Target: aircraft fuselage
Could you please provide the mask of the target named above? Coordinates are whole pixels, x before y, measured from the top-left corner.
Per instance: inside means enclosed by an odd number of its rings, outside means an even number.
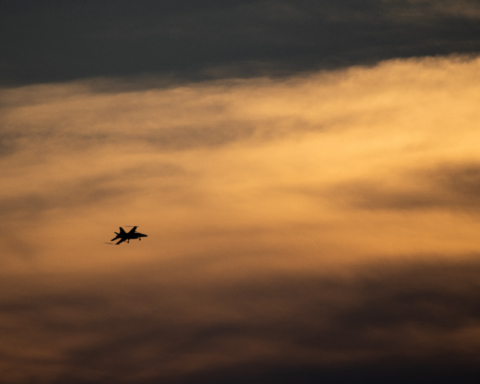
[[[126,233],[122,227],[120,227],[120,233],[116,232],[115,233],[117,236],[110,241],[113,241],[117,239],[121,239],[116,243],[117,245],[125,241],[127,241],[128,244],[130,239],[137,239],[141,240],[142,237],[148,237],[148,235],[136,232],[136,226]]]

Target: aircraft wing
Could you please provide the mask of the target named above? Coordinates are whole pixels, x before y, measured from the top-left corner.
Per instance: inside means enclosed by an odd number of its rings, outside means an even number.
[[[130,233],[134,233],[136,231],[137,227],[138,226],[134,226],[129,232]]]
[[[117,242],[116,245],[117,245],[121,243],[127,239],[123,238]]]

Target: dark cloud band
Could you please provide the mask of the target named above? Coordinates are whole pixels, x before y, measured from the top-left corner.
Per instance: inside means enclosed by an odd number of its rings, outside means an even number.
[[[478,19],[480,12],[474,1],[402,1],[370,0],[361,2],[349,0],[335,1],[286,0],[282,1],[218,1],[196,2],[184,0],[174,2],[162,1],[42,2],[23,1],[20,5],[10,1],[1,1],[0,23],[2,30],[2,60],[0,64],[0,81],[5,84],[59,81],[98,76],[121,76],[150,73],[181,79],[198,80],[208,78],[290,74],[295,72],[373,63],[389,58],[478,52],[480,48]]]
[[[476,260],[438,263],[420,262],[356,266],[349,274],[322,273],[275,275],[251,274],[248,280],[236,279],[229,282],[217,283],[200,275],[211,265],[199,263],[192,268],[182,262],[104,275],[97,281],[89,276],[71,276],[67,279],[38,276],[28,283],[10,278],[1,284],[10,291],[2,290],[0,311],[15,321],[8,325],[10,339],[44,351],[43,363],[55,368],[52,382],[123,382],[149,383],[157,381],[191,383],[222,379],[229,382],[245,377],[270,383],[279,371],[288,375],[279,382],[290,383],[302,376],[310,383],[316,378],[331,375],[330,380],[342,378],[341,365],[345,380],[360,372],[367,377],[377,374],[386,377],[407,367],[406,376],[423,371],[428,381],[437,378],[439,372],[450,373],[461,370],[465,376],[478,369],[475,335],[480,325],[479,294],[480,267]],[[25,374],[36,374],[38,359],[10,349],[7,343],[2,345],[0,353],[22,362]],[[28,334],[36,334],[36,340],[28,339]]]

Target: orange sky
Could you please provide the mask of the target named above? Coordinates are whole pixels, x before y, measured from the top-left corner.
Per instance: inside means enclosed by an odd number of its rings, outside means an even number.
[[[0,346],[0,372],[7,382],[24,382],[32,376],[47,382],[72,377],[94,380],[119,377],[133,381],[265,361],[298,362],[315,365],[380,362],[387,356],[404,361],[444,362],[436,355],[455,356],[467,364],[478,364],[480,324],[472,309],[478,303],[480,175],[479,85],[480,58],[450,57],[384,61],[376,66],[317,72],[287,78],[214,81],[164,88],[146,85],[144,78],[135,88],[121,80],[100,79],[9,88],[0,90],[2,141],[0,147],[0,239],[3,312],[0,319],[7,341]],[[120,226],[135,226],[149,237],[118,246],[106,245]],[[349,335],[352,342],[346,345],[341,335]],[[427,314],[417,309],[421,302]]]

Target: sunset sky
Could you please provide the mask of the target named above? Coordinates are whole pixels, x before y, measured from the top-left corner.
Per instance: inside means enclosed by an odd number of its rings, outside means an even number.
[[[472,0],[286,0],[282,1],[172,0],[0,1],[0,384],[75,384],[320,383],[477,383],[480,367],[480,2]],[[111,241],[120,226],[147,234],[148,238],[115,245]]]

